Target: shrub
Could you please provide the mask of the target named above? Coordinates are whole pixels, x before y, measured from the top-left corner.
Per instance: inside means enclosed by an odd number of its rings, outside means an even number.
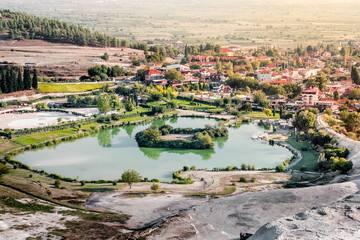
[[[246,164],[242,164],[241,166],[241,170],[246,170],[247,169],[247,165]]]
[[[118,185],[117,184],[117,181],[113,181],[112,184],[114,186]]]
[[[85,186],[85,182],[86,183],[83,179],[81,182],[80,180],[80,185],[83,186]]]
[[[303,172],[307,171],[307,167],[304,165],[303,164],[300,168],[300,171]]]
[[[29,174],[29,178],[32,178],[34,176],[31,174]]]
[[[284,172],[285,171],[285,167],[284,164],[278,164],[280,165],[276,166],[276,172]]]
[[[160,189],[160,185],[155,183],[153,185],[152,183],[151,190],[154,191],[158,191]]]
[[[61,184],[61,181],[58,179],[56,179],[54,183],[54,187],[56,188],[60,188]]]
[[[239,182],[241,182],[246,183],[247,181],[248,180],[244,177],[240,177]]]
[[[252,182],[256,182],[256,178],[255,177],[251,178],[250,182],[251,181]]]
[[[188,166],[184,166],[183,169],[183,171],[188,171],[189,169],[189,167]]]

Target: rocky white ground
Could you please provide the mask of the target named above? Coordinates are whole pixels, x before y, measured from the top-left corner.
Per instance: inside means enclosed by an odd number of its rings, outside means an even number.
[[[328,206],[314,207],[310,210],[276,220],[266,224],[257,231],[249,240],[256,240],[295,239],[313,240],[334,239],[360,239],[360,196],[358,192],[355,194],[347,197],[335,203]]]
[[[245,193],[238,195],[216,199],[196,198],[187,198],[180,195],[173,194],[169,195],[163,195],[156,197],[150,196],[139,198],[126,198],[121,196],[121,193],[103,194],[95,195],[86,205],[97,208],[101,207],[111,211],[121,212],[132,215],[131,219],[128,223],[128,227],[133,228],[140,228],[145,226],[161,224],[166,218],[173,217],[166,222],[164,227],[154,233],[150,239],[172,239],[176,236],[180,239],[238,239],[241,232],[254,233],[262,226],[267,223],[276,219],[292,215],[309,210],[313,207],[317,207],[330,205],[346,197],[354,194],[359,190],[356,183],[352,182],[340,183],[324,186],[316,186],[307,188],[293,189],[285,189],[257,192]]]
[[[34,128],[47,126],[54,125],[58,123],[58,118],[61,118],[61,121],[67,122],[70,121],[74,121],[79,120],[84,118],[84,117],[71,114],[64,113],[58,112],[37,112],[33,113],[18,113],[4,114],[0,115],[0,129],[10,128],[11,129],[17,129]]]
[[[55,207],[55,212],[53,213],[35,212],[37,213],[6,213],[0,214],[0,239],[9,240],[22,240],[30,238],[38,237],[40,239],[62,239],[50,233],[55,229],[66,229],[65,222],[70,221],[74,221],[78,220],[78,217],[72,216],[68,216],[58,213],[58,211],[65,210],[70,210],[62,207]]]

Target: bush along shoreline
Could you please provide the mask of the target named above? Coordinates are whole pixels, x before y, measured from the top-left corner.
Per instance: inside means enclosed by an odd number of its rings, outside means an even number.
[[[168,125],[165,125],[159,128],[154,126],[140,132],[135,135],[135,138],[140,148],[141,147],[164,148],[171,148],[194,149],[207,149],[214,148],[216,143],[211,139],[218,137],[223,137],[228,136],[228,130],[225,126],[221,126],[213,127],[215,126],[206,125],[205,128],[174,128]],[[162,139],[162,136],[170,135],[171,134],[194,134],[190,140],[185,139],[173,140],[168,140]]]

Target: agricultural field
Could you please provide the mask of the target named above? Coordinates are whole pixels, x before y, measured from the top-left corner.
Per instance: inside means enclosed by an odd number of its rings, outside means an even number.
[[[335,41],[359,40],[360,16],[358,12],[360,2],[356,0],[341,1],[333,0],[325,0],[313,1],[309,0],[291,1],[274,0],[270,1],[262,0],[247,1],[243,0],[226,0],[222,1],[208,0],[194,1],[190,0],[178,1],[172,0],[168,1],[152,0],[148,1],[142,0],[135,1],[129,0],[120,1],[106,0],[102,1],[90,0],[79,0],[76,5],[71,0],[38,1],[34,1],[30,6],[26,0],[3,0],[1,8],[7,8],[18,11],[23,11],[41,16],[53,18],[88,27],[92,30],[106,33],[114,36],[132,41],[150,41],[156,43],[169,43],[179,40],[189,43],[211,42],[226,45],[257,46],[262,45],[272,45],[288,47],[293,47],[300,43],[304,44]]]
[[[73,84],[62,84],[44,83],[40,83],[39,86],[39,92],[44,93],[73,93],[90,91],[98,89],[99,89],[106,84],[104,83],[93,83]],[[115,84],[111,83],[108,85],[113,86]]]

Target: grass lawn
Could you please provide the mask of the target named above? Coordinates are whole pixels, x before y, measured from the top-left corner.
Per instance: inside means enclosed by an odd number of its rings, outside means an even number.
[[[272,116],[266,116],[265,113],[258,111],[249,112],[241,111],[241,116],[246,117],[258,119],[279,119],[279,114],[274,115],[276,116],[270,115]]]
[[[319,155],[319,153],[314,150],[310,150],[311,145],[310,143],[306,142],[297,142],[295,136],[290,136],[287,140],[286,142],[301,152],[303,156],[302,160],[297,163],[292,169],[299,170],[300,170],[301,166],[306,166],[308,171],[313,171],[318,159]],[[302,148],[305,148],[310,149],[307,151],[301,151]]]
[[[24,145],[28,145],[32,144],[47,141],[56,138],[67,136],[74,134],[76,130],[74,128],[71,128],[67,129],[55,131],[40,133],[33,134],[21,137],[15,138],[12,140],[15,142]]]
[[[18,144],[13,142],[6,139],[0,139],[0,156],[9,151],[10,150],[16,149],[17,148],[22,146]]]
[[[66,187],[66,189],[81,191],[82,191],[86,193],[97,192],[108,192],[118,190],[122,188],[127,184],[124,183],[119,183],[115,186],[114,187],[112,183],[104,183],[100,184],[94,183],[86,183],[85,186],[80,186],[82,185],[78,182],[67,182],[63,181],[62,180],[61,185]],[[17,168],[19,169],[15,169],[11,170],[9,175],[7,176],[14,179],[25,180],[28,182],[32,182],[34,183],[39,182],[51,185],[55,182],[55,179],[36,173],[27,170],[21,169]],[[30,178],[29,176],[31,173],[32,177]]]
[[[39,83],[39,91],[42,93],[58,93],[73,92],[71,93],[80,92],[84,92],[99,89],[104,85],[106,84],[102,83],[93,83],[73,84],[66,84],[46,83]],[[114,84],[109,82],[109,86],[114,86]]]
[[[195,102],[195,104],[191,104],[191,102],[186,100],[179,99],[175,99],[175,100],[178,105],[178,106],[183,105],[187,106],[190,109],[196,109],[203,110],[212,109],[216,109],[216,106],[213,106],[210,104],[201,103]]]

